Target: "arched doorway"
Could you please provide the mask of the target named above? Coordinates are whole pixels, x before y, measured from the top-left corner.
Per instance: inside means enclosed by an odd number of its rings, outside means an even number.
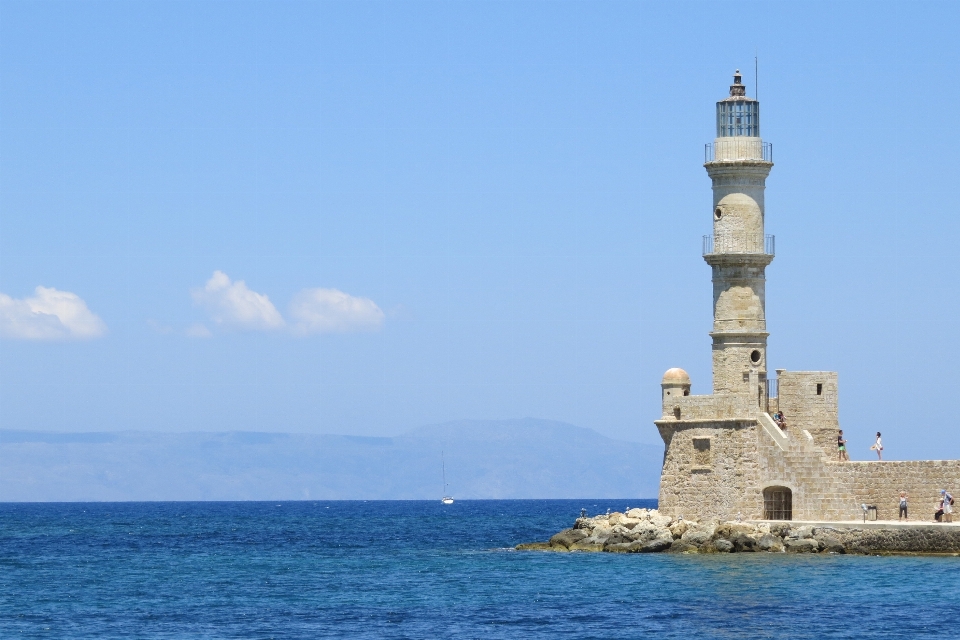
[[[764,506],[764,520],[792,520],[792,492],[789,488],[781,486],[767,487],[763,490]]]

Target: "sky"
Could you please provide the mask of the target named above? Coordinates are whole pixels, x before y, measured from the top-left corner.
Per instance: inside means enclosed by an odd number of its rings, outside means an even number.
[[[775,234],[777,255],[766,274],[770,369],[839,371],[841,421],[854,459],[869,459],[873,432],[881,430],[888,458],[960,458],[960,440],[949,400],[960,386],[957,277],[960,68],[959,8],[946,2],[736,3],[571,2],[0,2],[0,429],[75,431],[273,431],[381,436],[448,420],[534,417],[569,422],[620,439],[658,444],[661,374],[676,365],[690,372],[694,393],[710,392],[711,271],[701,258],[701,236],[711,232],[712,198],[702,147],[714,137],[714,102],[725,97],[735,68],[762,105],[762,136],[775,150],[766,196],[767,233]]]

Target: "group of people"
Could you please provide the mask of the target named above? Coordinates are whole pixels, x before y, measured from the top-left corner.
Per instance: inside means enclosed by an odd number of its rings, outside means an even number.
[[[849,461],[849,458],[846,447],[847,442],[843,436],[843,431],[839,430],[837,439],[838,453],[838,461]],[[786,418],[783,412],[779,410],[772,415],[772,419],[781,430],[785,430],[787,426]],[[875,442],[869,449],[875,451],[878,456],[878,460],[882,460],[882,453],[883,449],[881,434],[878,430]]]
[[[847,452],[846,445],[847,441],[843,438],[843,430],[839,430],[837,439],[838,453],[838,461],[849,461],[849,457]],[[882,460],[882,453],[883,449],[881,437],[879,430],[876,434],[876,439],[874,444],[869,449],[876,451],[878,456],[878,460]]]
[[[772,417],[774,421],[781,430],[785,430],[787,425],[785,417],[782,411],[776,411]]]
[[[945,490],[941,489],[937,510],[935,513],[935,520],[939,522],[943,521],[945,515],[952,514],[952,506],[954,503],[954,499],[952,495]],[[949,516],[947,520],[953,520]]]
[[[944,519],[944,515],[952,514],[952,507],[954,503],[954,499],[952,495],[944,489],[940,489],[937,509],[934,516],[936,522],[942,522]],[[908,506],[907,508],[908,495],[905,491],[901,491],[899,497],[899,513],[898,520],[908,520]],[[952,520],[948,516],[947,521]]]

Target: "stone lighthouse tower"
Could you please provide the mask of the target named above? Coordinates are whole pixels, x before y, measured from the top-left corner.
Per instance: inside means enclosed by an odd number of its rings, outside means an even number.
[[[713,342],[713,389],[715,394],[752,395],[761,404],[767,392],[767,335],[765,317],[765,269],[774,257],[773,237],[764,233],[764,199],[765,181],[773,165],[771,147],[761,140],[759,102],[746,96],[741,74],[737,69],[729,96],[716,104],[716,140],[706,146],[705,168],[713,183],[713,234],[704,238],[703,257],[712,268],[714,319],[711,335]]]

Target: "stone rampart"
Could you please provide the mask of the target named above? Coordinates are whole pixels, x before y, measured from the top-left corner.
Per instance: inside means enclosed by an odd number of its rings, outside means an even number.
[[[754,419],[757,408],[756,403],[752,398],[741,395],[691,395],[664,398],[663,409],[663,420],[701,420]]]
[[[839,513],[827,511],[823,517],[835,519],[857,517],[860,512],[860,505],[866,504],[878,507],[878,518],[890,520],[898,517],[899,491],[907,491],[910,517],[916,520],[932,520],[939,497],[939,489],[945,489],[955,496],[960,496],[960,460],[925,460],[921,461],[873,461],[829,462],[825,465],[830,473],[837,476],[849,492],[849,505]]]
[[[659,499],[660,512],[671,517],[695,518],[699,520],[726,519],[741,513],[757,517],[756,505],[762,505],[762,489],[759,484],[760,472],[760,459],[757,444],[757,420],[700,421],[676,421],[664,420],[656,423],[666,444]]]

